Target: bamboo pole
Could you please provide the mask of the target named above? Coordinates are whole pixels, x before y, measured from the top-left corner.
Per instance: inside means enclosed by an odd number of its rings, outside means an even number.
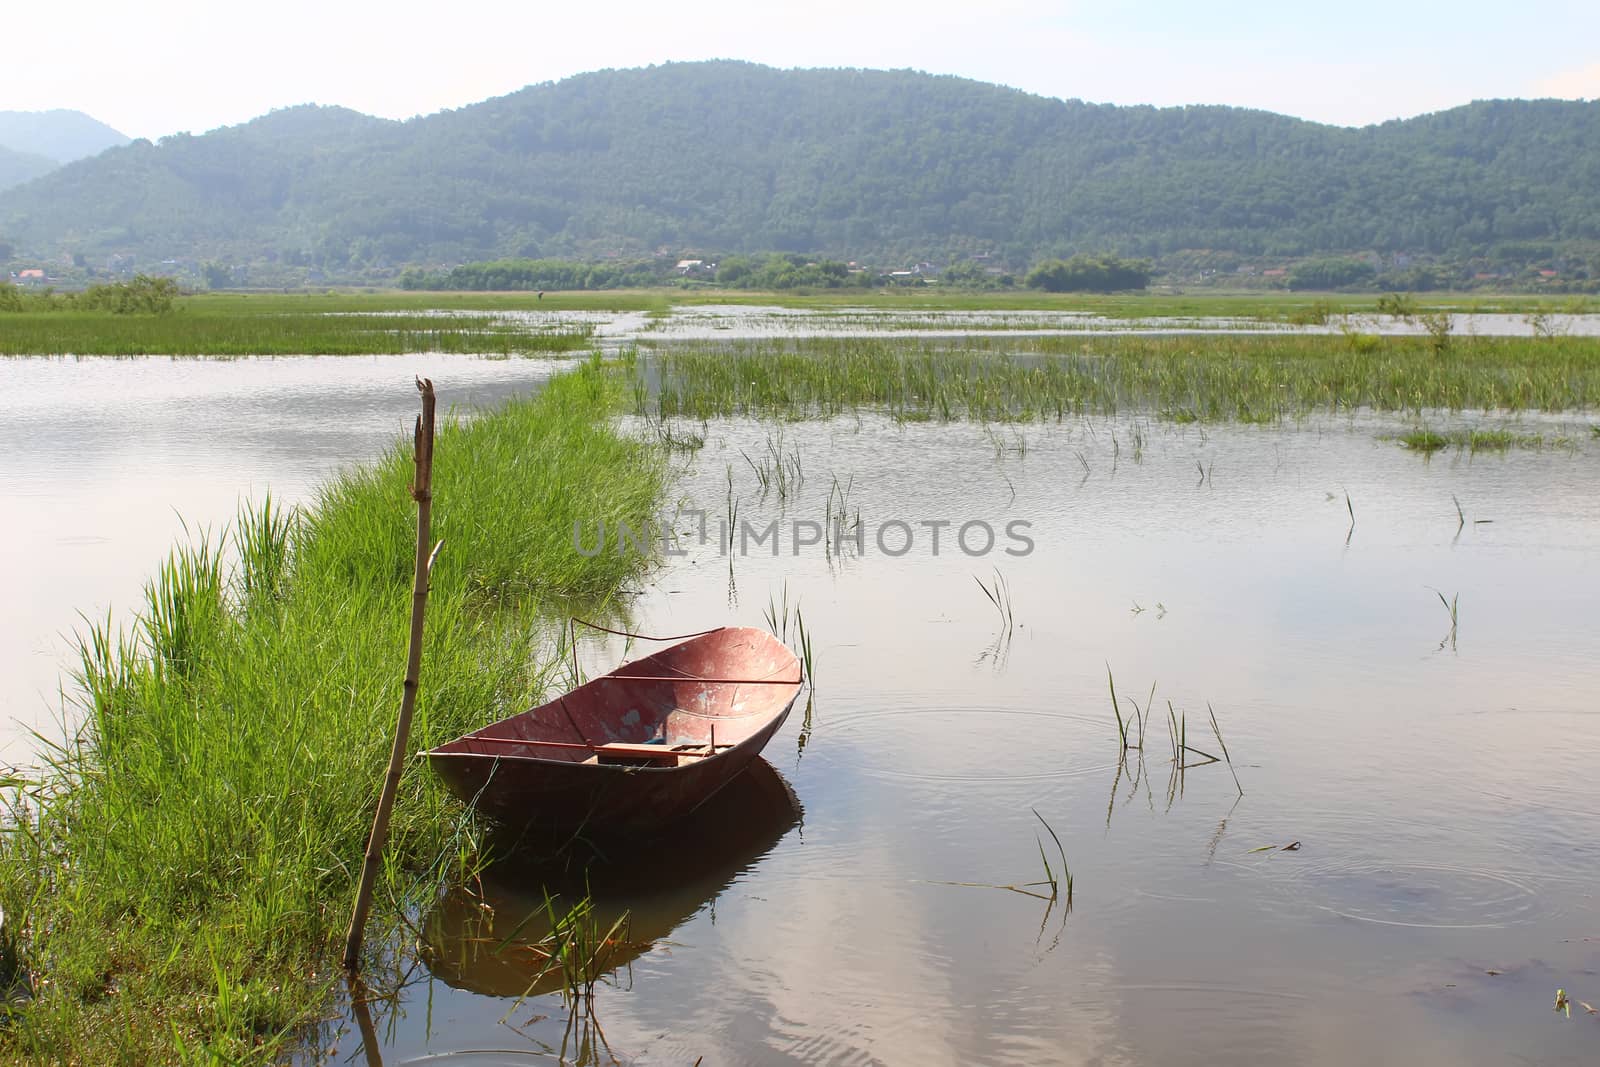
[[[414,439],[415,478],[411,494],[417,505],[418,522],[408,656],[401,707],[388,766],[372,828],[368,839],[360,882],[345,946],[343,965],[347,973],[358,973],[365,925],[407,749],[409,731],[418,692],[426,602],[432,565],[441,544],[429,549],[431,534],[431,486],[435,415],[435,395],[432,380],[419,378],[416,383],[421,396],[422,411],[415,424]]]
[[[368,1003],[371,995],[358,976],[352,972],[347,972],[346,977],[352,1015],[356,1020],[361,1039],[366,1067],[383,1067],[381,1048]]]

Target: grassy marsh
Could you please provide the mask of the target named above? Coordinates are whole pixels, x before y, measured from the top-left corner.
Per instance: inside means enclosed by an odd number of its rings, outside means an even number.
[[[691,290],[658,292],[654,295],[675,305],[715,304],[825,309],[857,307],[899,311],[1076,311],[1117,318],[1214,316],[1290,324],[1319,323],[1344,314],[1382,314],[1386,296],[1378,293],[1362,294],[1270,291],[1177,291],[1158,288],[1138,293],[1049,293],[1025,289],[982,291],[933,286],[860,290],[758,292],[746,290]],[[1600,302],[1592,297],[1440,292],[1410,295],[1407,305],[1413,312],[1447,311],[1467,313],[1539,314],[1544,313],[1592,313],[1600,309]],[[644,292],[609,293],[617,299],[645,297]],[[609,294],[595,293],[590,296],[603,300]],[[453,301],[457,293],[441,297]]]
[[[588,328],[569,326],[535,330],[499,317],[507,313],[643,313],[659,319],[673,308],[712,304],[835,312],[864,326],[950,328],[945,319],[918,320],[918,314],[957,311],[1011,315],[1013,319],[985,325],[985,330],[1061,329],[1060,313],[1073,312],[1116,319],[1193,318],[1294,325],[1324,324],[1341,316],[1383,313],[1385,297],[1369,295],[1253,292],[1231,293],[1048,294],[1027,290],[987,292],[929,288],[920,289],[855,290],[817,293],[732,290],[636,290],[534,293],[422,292],[371,290],[193,294],[176,298],[171,313],[156,315],[122,314],[81,308],[6,312],[0,320],[0,355],[184,355],[385,354],[406,351],[518,354],[567,351],[588,344]],[[1599,306],[1593,299],[1469,294],[1432,294],[1404,305],[1417,315],[1443,311],[1518,314],[1550,324],[1554,314],[1593,312]],[[850,309],[864,309],[870,314],[850,316]],[[1025,311],[1039,316],[1015,318]]]
[[[167,315],[118,315],[102,311],[11,312],[0,321],[0,355],[154,355],[199,356],[392,354],[399,352],[432,352],[517,355],[568,352],[589,346],[593,328],[568,324],[538,329],[487,314],[443,315],[275,310],[263,302],[240,314],[218,305],[195,305]]]
[[[1429,348],[1428,338],[1392,337],[1359,346],[1340,336],[1228,336],[1204,337],[1120,336],[1116,337],[976,337],[955,344],[850,338],[741,342],[721,346],[663,347],[652,361],[660,380],[654,415],[705,418],[729,414],[792,417],[831,415],[866,406],[905,419],[1037,420],[1138,409],[1153,410],[1175,421],[1273,422],[1318,412],[1451,410],[1564,411],[1591,409],[1600,403],[1600,347],[1582,338],[1457,338],[1444,356]]]
[[[89,1063],[274,1062],[326,1002],[400,690],[413,534],[409,452],[397,448],[376,465],[341,476],[301,515],[264,505],[243,514],[233,528],[178,548],[150,583],[145,607],[129,633],[93,625],[82,641],[82,725],[48,750],[44,769],[12,789],[0,854],[0,905],[36,995],[0,1032],[2,1059]],[[468,423],[442,427],[437,448],[435,532],[445,543],[434,574],[414,744],[424,747],[535,700],[559,666],[536,655],[547,623],[572,603],[603,603],[636,572],[640,560],[610,553],[588,559],[570,549],[573,521],[601,516],[638,523],[657,506],[668,476],[659,450],[615,433],[608,421],[624,391],[595,361],[557,378],[543,393]],[[478,831],[426,774],[408,773],[402,784],[370,942],[379,946],[407,908],[480,861]]]

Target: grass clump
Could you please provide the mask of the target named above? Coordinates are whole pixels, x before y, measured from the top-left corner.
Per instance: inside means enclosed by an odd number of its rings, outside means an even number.
[[[1430,454],[1450,448],[1475,454],[1481,451],[1504,452],[1514,449],[1541,450],[1547,447],[1556,447],[1566,442],[1561,439],[1551,440],[1540,434],[1519,433],[1504,429],[1454,429],[1444,432],[1427,429],[1418,429],[1399,435],[1396,439],[1406,448],[1426,454]]]
[[[1399,439],[1406,448],[1421,452],[1430,453],[1441,450],[1449,446],[1451,439],[1440,433],[1429,430],[1418,430],[1401,435]]]
[[[328,998],[401,690],[414,534],[408,450],[397,448],[373,466],[336,478],[306,514],[284,512],[269,502],[244,514],[230,531],[177,548],[149,584],[144,609],[128,633],[93,625],[82,640],[81,724],[55,745],[37,779],[13,788],[0,847],[0,905],[36,994],[0,1031],[0,1059],[87,1063],[274,1062]],[[607,421],[624,391],[596,360],[554,380],[544,393],[439,433],[435,471],[435,532],[446,544],[434,570],[414,744],[427,747],[537,700],[555,666],[536,657],[544,623],[572,602],[603,603],[641,566],[637,556],[578,554],[571,541],[575,521],[641,521],[657,504],[668,477],[658,449],[618,435]],[[456,803],[418,767],[403,778],[370,942],[380,948],[405,907],[477,867],[479,840]]]

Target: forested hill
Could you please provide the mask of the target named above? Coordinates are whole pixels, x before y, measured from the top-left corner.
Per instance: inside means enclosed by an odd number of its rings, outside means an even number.
[[[16,151],[0,144],[0,190],[25,182],[48,172],[58,166],[55,162],[45,157]]]
[[[1329,127],[1262,112],[1218,107],[1120,107],[1050,99],[972,81],[907,72],[835,70],[783,71],[732,61],[592,73],[404,123],[312,106],[277,111],[240,127],[119,147],[0,194],[0,240],[40,253],[285,262],[339,269],[517,256],[587,257],[655,251],[793,251],[874,260],[993,251],[1014,263],[1085,249],[1158,256],[1184,248],[1289,256],[1354,251],[1469,253],[1507,245],[1593,243],[1600,232],[1600,102],[1496,101],[1362,129]]]

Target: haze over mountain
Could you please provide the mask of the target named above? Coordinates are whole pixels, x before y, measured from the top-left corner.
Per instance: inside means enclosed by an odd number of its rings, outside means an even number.
[[[403,123],[313,105],[280,110],[241,126],[118,147],[0,195],[0,239],[37,254],[287,263],[341,270],[514,256],[595,257],[656,251],[791,251],[878,260],[994,251],[1014,264],[1082,249],[1158,257],[1191,248],[1287,257],[1363,251],[1465,255],[1587,246],[1600,240],[1600,102],[1492,101],[1363,129],[1325,126],[1263,112],[1220,107],[1123,107],[1058,100],[952,77],[862,70],[778,70],[738,62],[706,62],[587,74]]]
[[[28,181],[66,163],[96,155],[108,148],[129,143],[129,138],[108,126],[79,111],[52,110],[38,112],[0,111],[0,190]]]
[[[131,139],[107,125],[80,111],[58,109],[46,111],[0,111],[0,145],[16,151],[44,157],[61,164],[96,155],[108,148],[129,143]]]
[[[42,156],[24,153],[0,144],[0,191],[50,172],[58,165],[55,161]]]

